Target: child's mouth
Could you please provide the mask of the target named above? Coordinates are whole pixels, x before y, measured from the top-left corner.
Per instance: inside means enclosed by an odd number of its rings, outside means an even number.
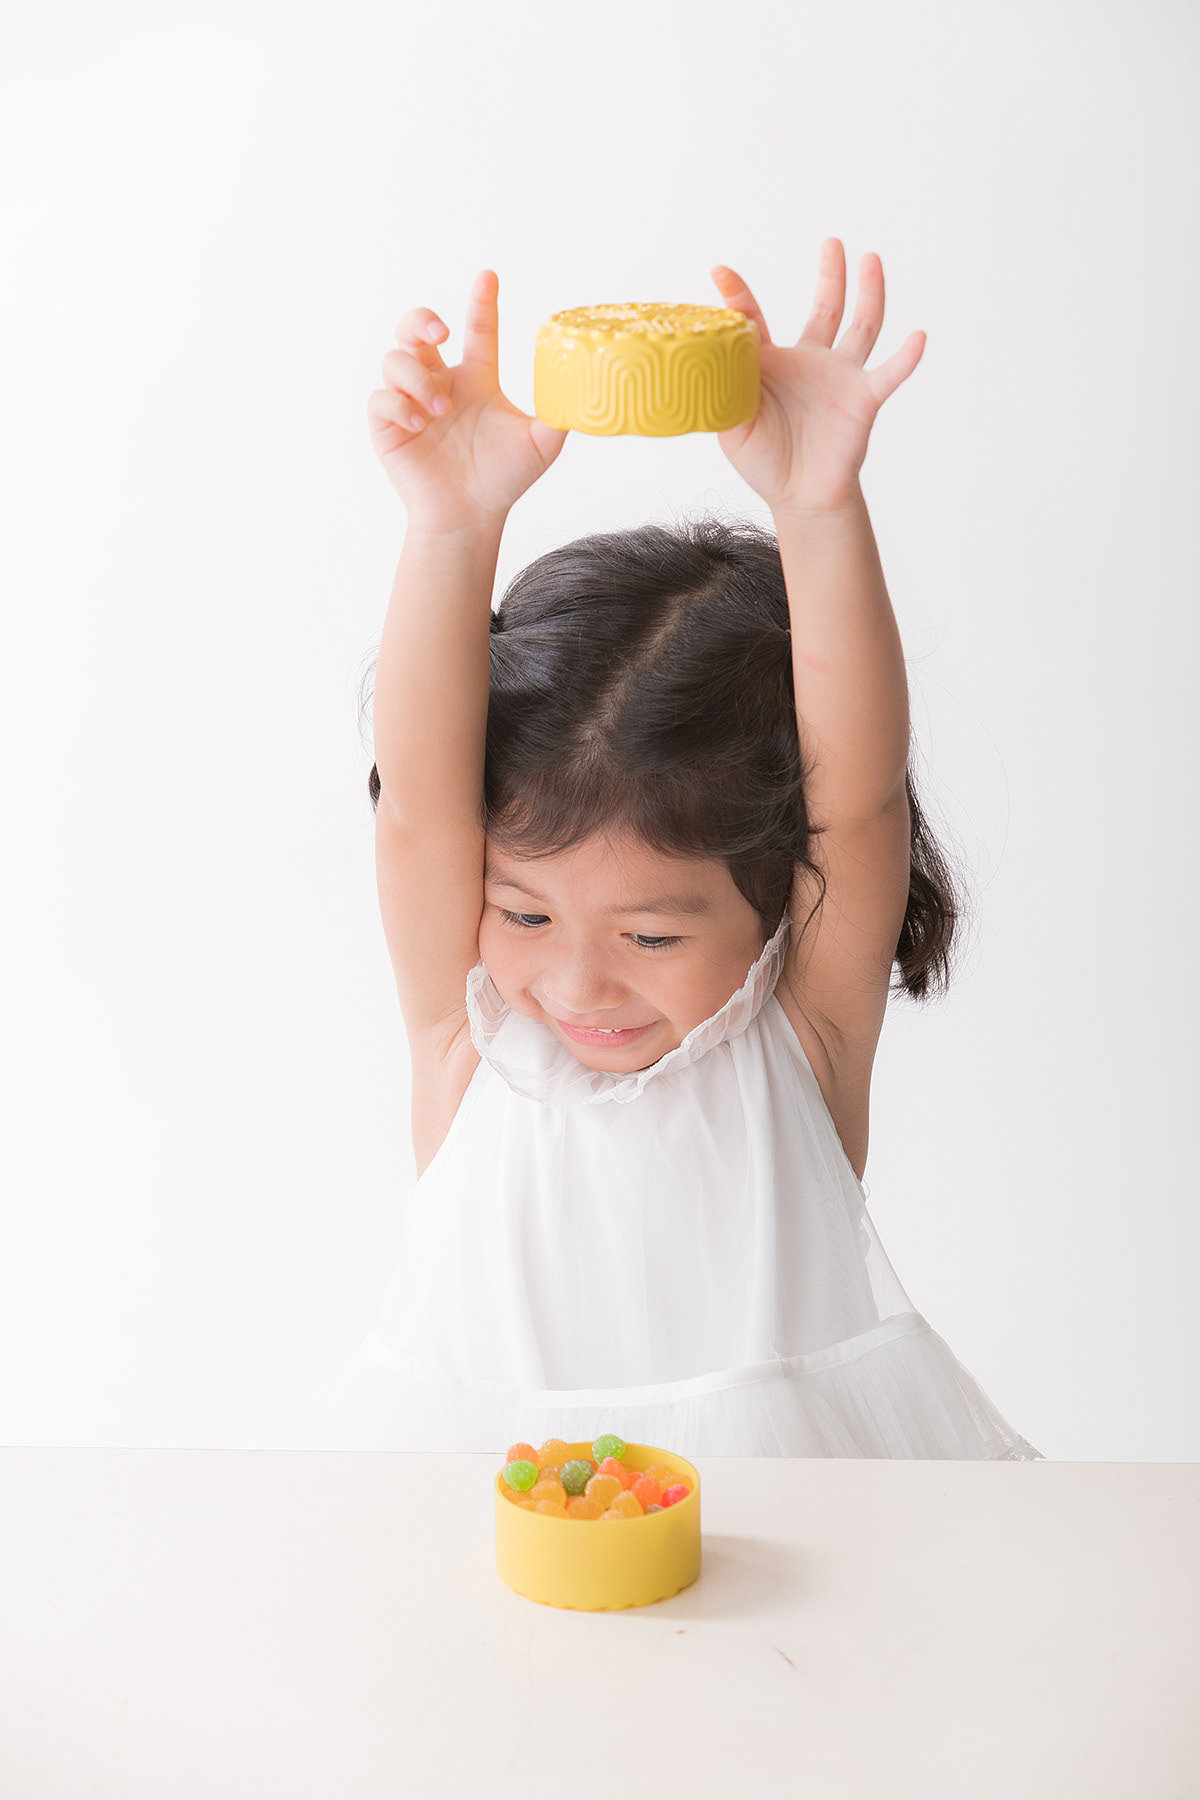
[[[562,1021],[556,1021],[563,1032],[574,1041],[580,1044],[598,1047],[614,1048],[635,1042],[653,1028],[655,1022],[639,1027],[608,1031],[595,1028],[580,1028],[569,1025]]]

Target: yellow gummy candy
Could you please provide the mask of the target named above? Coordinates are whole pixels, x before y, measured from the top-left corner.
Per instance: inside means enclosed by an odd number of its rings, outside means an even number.
[[[558,1469],[570,1458],[570,1448],[565,1441],[553,1438],[545,1441],[537,1452],[537,1461],[540,1470],[545,1471],[552,1466]]]
[[[542,1480],[536,1481],[529,1491],[534,1499],[551,1499],[560,1507],[567,1505],[567,1490],[556,1476],[543,1476]]]
[[[544,1499],[537,1501],[533,1509],[542,1514],[566,1519],[568,1516],[565,1505],[550,1499]]]
[[[598,1501],[603,1506],[608,1506],[617,1494],[623,1491],[620,1482],[615,1476],[597,1474],[589,1479],[585,1486],[585,1495]]]
[[[604,1508],[599,1501],[584,1494],[582,1495],[569,1497],[566,1503],[566,1512],[568,1517],[583,1520],[595,1520],[601,1518]]]
[[[640,1502],[632,1492],[625,1490],[618,1494],[610,1503],[609,1511],[619,1517],[629,1518],[642,1516],[644,1510]]]

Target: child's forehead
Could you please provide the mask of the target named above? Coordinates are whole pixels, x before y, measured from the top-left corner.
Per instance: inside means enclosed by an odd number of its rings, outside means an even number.
[[[596,834],[564,850],[550,852],[532,851],[509,846],[488,836],[486,840],[487,873],[502,868],[565,874],[584,866],[596,871],[604,870],[638,872],[648,870],[678,876],[685,873],[703,879],[722,869],[723,865],[710,859],[667,854],[629,834],[602,836]]]
[[[670,910],[701,913],[718,907],[730,882],[724,864],[707,859],[666,855],[641,841],[627,837],[589,838],[565,851],[533,854],[508,848],[488,837],[484,877],[498,886],[514,885],[530,895],[546,897],[552,893],[585,895],[593,902],[609,901],[642,910],[668,910],[663,903],[670,900]]]

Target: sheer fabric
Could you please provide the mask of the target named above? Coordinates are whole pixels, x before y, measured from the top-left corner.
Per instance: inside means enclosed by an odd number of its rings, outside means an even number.
[[[407,1197],[401,1255],[372,1328],[355,1352],[262,1441],[261,1447],[502,1451],[514,1440],[589,1439],[606,1430],[688,1454],[1038,1460],[909,1299],[883,1249],[806,1054],[774,992],[789,940],[786,918],[727,1003],[648,1069],[617,1074],[585,1068],[547,1026],[509,1010],[480,961],[467,977],[466,1003],[478,1064],[442,1145]]]

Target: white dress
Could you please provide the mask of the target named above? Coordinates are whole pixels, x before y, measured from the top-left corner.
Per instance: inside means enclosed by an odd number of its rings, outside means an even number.
[[[773,990],[786,952],[786,918],[728,1002],[649,1068],[620,1075],[586,1068],[545,1024],[510,1011],[480,961],[467,977],[466,1004],[479,1062],[440,1149],[407,1195],[401,1256],[373,1326],[357,1350],[255,1447],[502,1452],[514,1441],[589,1440],[605,1431],[688,1455],[1035,1460],[1042,1455],[1013,1429],[908,1299],[880,1243],[810,1063]]]

